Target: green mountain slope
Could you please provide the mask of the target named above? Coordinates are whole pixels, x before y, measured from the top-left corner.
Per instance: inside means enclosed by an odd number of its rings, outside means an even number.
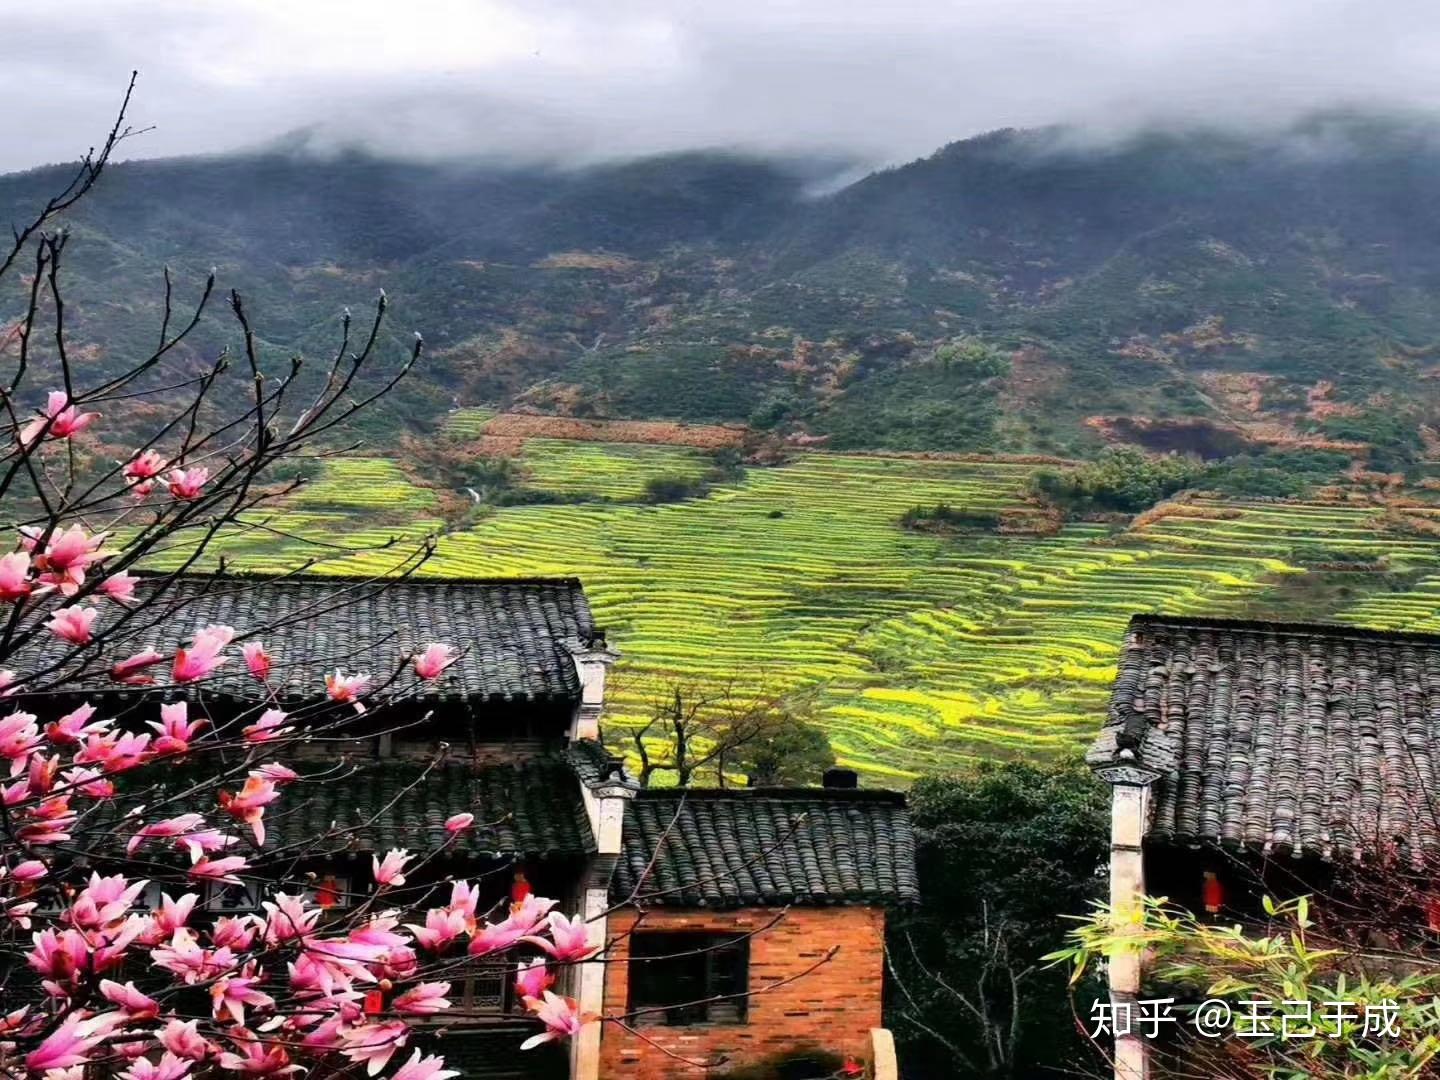
[[[1378,417],[1398,416],[1409,433],[1436,420],[1440,316],[1440,127],[1419,120],[1331,114],[1276,135],[1154,134],[1108,147],[1081,147],[1070,132],[1002,132],[962,142],[821,197],[807,194],[834,164],[691,154],[578,170],[402,163],[352,154],[323,159],[275,155],[130,163],[117,167],[71,220],[74,321],[93,364],[121,364],[152,338],[162,263],[195,281],[212,265],[246,296],[277,362],[291,349],[320,354],[332,343],[337,310],[385,288],[393,301],[395,344],[422,328],[433,350],[425,376],[396,401],[385,422],[424,428],[454,403],[523,406],[576,415],[746,422],[781,435],[824,437],[833,448],[1089,451],[1108,435],[1205,450],[1223,427],[1225,446],[1360,434]],[[54,184],[51,170],[0,178],[0,218],[10,218]],[[230,331],[215,321],[194,341],[197,354],[219,347]],[[1009,364],[955,362],[978,341]],[[0,297],[0,316],[11,314],[19,297]]]

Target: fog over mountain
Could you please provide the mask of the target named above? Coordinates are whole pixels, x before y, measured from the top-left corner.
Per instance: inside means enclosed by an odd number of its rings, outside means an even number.
[[[1179,0],[1161,5],[1138,0],[973,0],[963,3],[908,0],[880,5],[826,0],[737,0],[723,5],[687,0],[419,0],[399,7],[376,0],[243,0],[206,6],[174,0],[75,0],[64,12],[2,0],[0,33],[8,43],[0,95],[25,107],[0,109],[0,172],[73,157],[100,134],[131,68],[143,71],[134,119],[155,129],[126,146],[127,155],[149,157],[255,148],[302,128],[316,147],[354,145],[405,156],[491,156],[572,162],[717,146],[767,152],[838,154],[876,164],[902,162],[951,140],[998,127],[1070,123],[1101,139],[1148,125],[1282,126],[1313,110],[1341,106],[1430,110],[1440,107],[1440,72],[1431,61],[1440,42],[1440,9],[1421,0],[1266,0]]]

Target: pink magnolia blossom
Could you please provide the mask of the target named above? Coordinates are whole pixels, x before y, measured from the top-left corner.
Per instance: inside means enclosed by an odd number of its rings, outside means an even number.
[[[138,501],[143,501],[152,493],[156,485],[156,481],[152,480],[146,480],[134,483],[131,489],[132,498]]]
[[[177,1056],[167,1051],[163,1052],[157,1064],[144,1057],[137,1057],[127,1070],[120,1074],[121,1080],[181,1080],[189,1074],[194,1062]]]
[[[441,951],[470,929],[470,920],[462,913],[444,908],[437,908],[427,911],[425,925],[407,924],[418,944],[425,949],[435,952]]]
[[[53,743],[60,746],[79,744],[93,734],[103,733],[110,726],[111,720],[102,720],[93,724],[88,723],[97,710],[94,706],[87,703],[80,706],[46,726],[46,737]]]
[[[198,1031],[198,1021],[194,1020],[183,1022],[178,1019],[171,1019],[160,1032],[158,1037],[165,1050],[178,1057],[194,1061],[203,1061],[212,1050],[212,1046]]]
[[[40,845],[60,843],[70,839],[72,834],[67,830],[77,821],[78,814],[70,808],[68,795],[44,800],[29,812],[32,819],[15,830],[16,837],[27,844]]]
[[[93,798],[107,798],[115,795],[115,785],[100,770],[81,767],[64,770],[61,777],[66,784]]]
[[[368,1075],[373,1077],[379,1073],[397,1050],[407,1041],[410,1026],[401,1021],[358,1025],[342,1033],[343,1042],[342,1055],[357,1063],[364,1063]]]
[[[546,1025],[546,1030],[525,1040],[519,1049],[531,1049],[548,1041],[565,1039],[576,1035],[591,1017],[580,1013],[577,1004],[573,999],[565,998],[547,990],[534,1009],[538,1018]]]
[[[557,904],[556,900],[544,898],[530,893],[519,901],[512,904],[509,920],[517,925],[525,927],[524,933],[533,933]]]
[[[451,1004],[445,997],[452,985],[448,982],[425,982],[417,984],[396,997],[390,1005],[395,1012],[405,1015],[433,1015],[449,1008]]]
[[[116,922],[123,918],[148,884],[146,880],[131,882],[123,873],[104,877],[97,872],[92,874],[86,887],[79,892],[66,912],[68,920],[81,929],[96,929]]]
[[[413,978],[419,973],[419,958],[417,952],[408,946],[396,946],[386,950],[372,965],[372,972],[383,979],[387,979],[393,982],[402,982]]]
[[[36,559],[37,567],[44,570],[43,579],[47,586],[58,589],[63,595],[74,595],[85,581],[86,571],[91,565],[113,553],[102,549],[108,533],[88,535],[80,525],[73,525],[52,535],[42,556]]]
[[[218,977],[233,969],[235,962],[234,952],[227,948],[205,949],[200,946],[193,932],[184,927],[176,930],[168,944],[152,949],[150,956],[153,965],[169,971],[178,976],[186,985],[197,985]]]
[[[299,774],[288,767],[278,762],[270,762],[258,766],[248,775],[271,781],[276,786],[292,782],[299,779]]]
[[[262,902],[262,907],[267,913],[264,921],[264,939],[267,944],[274,945],[309,937],[323,911],[320,907],[307,907],[304,897],[277,892],[272,900]]]
[[[99,586],[99,592],[112,600],[122,603],[130,603],[136,599],[134,590],[137,578],[122,571],[104,579]]]
[[[50,619],[44,624],[56,638],[75,645],[86,645],[92,640],[92,629],[99,611],[92,607],[84,608],[77,606],[57,608]]]
[[[22,930],[30,930],[32,926],[32,921],[29,916],[39,907],[38,902],[29,901],[17,904],[10,904],[3,912],[4,917],[9,920]]]
[[[528,928],[509,919],[496,923],[486,923],[472,939],[468,947],[468,953],[473,956],[483,956],[511,948],[527,935]]]
[[[265,831],[263,816],[265,807],[280,797],[272,781],[253,775],[248,776],[240,791],[234,794],[223,790],[218,793],[219,804],[226,812],[239,821],[250,825],[257,845],[263,845],[265,841]]]
[[[207,677],[227,660],[220,655],[236,634],[232,627],[221,625],[210,625],[196,632],[191,647],[177,650],[172,671],[172,678],[177,684],[193,682]]]
[[[69,395],[63,390],[49,391],[46,408],[41,415],[27,422],[22,428],[18,437],[21,444],[27,447],[34,445],[40,438],[67,439],[84,430],[99,418],[100,414],[80,412],[70,401]]]
[[[261,980],[256,973],[222,977],[211,986],[214,1017],[223,1020],[227,1015],[242,1026],[245,1021],[245,1010],[247,1006],[262,1009],[274,1008],[275,999],[256,989],[255,984]]]
[[[99,986],[102,996],[125,1012],[129,1019],[134,1020],[156,1018],[159,1014],[159,1003],[137,989],[132,981],[120,984],[111,980],[101,980]]]
[[[463,812],[450,816],[443,825],[447,833],[453,836],[471,828],[474,822],[474,813]]]
[[[178,837],[176,841],[177,846],[185,850],[192,863],[199,861],[204,854],[222,851],[229,846],[239,842],[237,838],[215,829],[208,829],[186,834]]]
[[[76,753],[73,760],[76,765],[97,764],[107,774],[126,771],[142,763],[150,757],[151,734],[113,733],[89,735],[82,749]]]
[[[415,656],[414,667],[419,678],[429,681],[438,679],[445,669],[452,665],[458,658],[453,648],[445,644],[431,643],[420,653]]]
[[[0,1017],[0,1035],[10,1034],[21,1029],[25,1024],[27,1016],[30,1010],[30,1006],[22,1006]]]
[[[139,452],[126,463],[123,469],[123,474],[128,480],[139,481],[149,480],[157,476],[164,469],[166,464],[165,459],[153,449]]]
[[[393,849],[385,855],[383,862],[378,856],[372,857],[373,874],[378,886],[404,886],[406,879],[402,870],[411,857],[408,851],[401,849]]]
[[[289,715],[281,709],[271,708],[262,713],[257,722],[242,729],[242,734],[247,742],[257,744],[272,741],[291,732],[293,728],[283,726]]]
[[[201,466],[197,466],[186,469],[173,469],[167,479],[169,492],[174,498],[189,501],[196,499],[202,494],[203,485],[208,481],[210,474],[208,468]]]
[[[31,753],[41,745],[41,734],[34,714],[17,710],[0,720],[0,756],[10,761],[10,775],[14,776],[26,770]]]
[[[28,758],[26,782],[31,795],[36,796],[49,794],[53,790],[55,778],[58,774],[61,759],[59,755],[51,755],[35,752]]]
[[[188,872],[190,876],[198,879],[230,884],[243,884],[242,880],[234,875],[239,871],[249,868],[248,860],[240,856],[228,856],[213,860],[206,857],[201,858],[191,866]]]
[[[206,822],[202,814],[188,813],[178,816],[144,825],[133,834],[127,843],[127,854],[133,854],[145,840],[153,838],[173,838],[195,831]]]
[[[16,672],[9,669],[0,670],[0,696],[10,696],[16,693],[20,688],[20,684],[16,684]]]
[[[304,1050],[312,1052],[326,1052],[338,1050],[342,1043],[341,1037],[344,1026],[344,1016],[336,1013],[317,1024],[301,1041],[300,1045]]]
[[[468,919],[474,919],[477,911],[479,896],[478,886],[473,886],[463,880],[457,880],[452,886],[449,909],[458,913]]]
[[[52,927],[35,933],[32,937],[33,947],[26,955],[28,965],[45,978],[48,984],[62,986],[70,982],[86,970],[91,950],[86,940],[77,930],[69,929],[58,931]]]
[[[42,1074],[54,1069],[64,1069],[87,1064],[96,1045],[109,1034],[122,1018],[119,1013],[104,1013],[86,1018],[81,1013],[72,1013],[32,1052],[25,1056],[26,1067],[33,1074]]]
[[[8,877],[12,880],[24,883],[31,883],[41,880],[49,874],[49,870],[45,863],[32,859],[23,861],[8,871]]]
[[[248,670],[257,680],[264,682],[268,680],[272,666],[272,659],[262,642],[251,641],[242,644],[242,652]]]
[[[574,963],[588,959],[599,951],[599,945],[591,945],[587,925],[580,914],[568,919],[558,912],[551,912],[548,917],[549,939],[539,935],[528,935],[521,939],[540,948],[562,963]]]
[[[145,945],[153,946],[172,939],[177,931],[184,928],[199,898],[198,893],[184,893],[178,900],[174,899],[167,893],[162,893],[160,907],[149,915],[148,924],[137,937],[136,941]]]
[[[365,711],[358,699],[370,689],[371,676],[367,673],[359,673],[351,675],[345,675],[337,669],[334,674],[326,677],[326,690],[329,697],[338,703],[354,703],[359,711]]]
[[[289,1056],[282,1044],[264,1042],[257,1036],[244,1028],[236,1028],[227,1032],[227,1037],[239,1053],[227,1051],[220,1054],[218,1061],[221,1068],[232,1070],[251,1076],[266,1076],[286,1074],[302,1070],[300,1066],[291,1064]]]
[[[546,961],[542,958],[538,958],[518,965],[515,983],[516,989],[522,1000],[530,1000],[541,1001],[544,993],[555,981],[554,976],[550,974]]]
[[[0,558],[0,600],[11,602],[22,600],[30,594],[34,586],[29,578],[31,559],[30,554],[24,551],[7,554]]]
[[[182,701],[163,705],[160,708],[161,720],[147,722],[159,734],[152,747],[157,755],[182,754],[189,750],[191,741],[195,738],[199,730],[209,722],[204,718],[188,721],[188,703]]]
[[[422,1056],[418,1048],[405,1063],[392,1075],[391,1080],[447,1080],[451,1077],[460,1075],[459,1071],[443,1069],[444,1059],[438,1056]]]
[[[148,685],[154,682],[154,677],[144,674],[146,670],[165,661],[168,657],[149,646],[130,657],[117,663],[111,667],[110,676],[113,681],[130,685]]]
[[[250,948],[258,932],[258,928],[252,919],[245,917],[233,917],[227,916],[217,919],[210,932],[211,943],[217,947],[226,947],[236,950],[246,950]]]

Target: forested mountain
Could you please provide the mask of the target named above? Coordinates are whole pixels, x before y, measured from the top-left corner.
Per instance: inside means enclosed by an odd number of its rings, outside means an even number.
[[[691,154],[579,169],[396,162],[356,153],[330,157],[278,154],[119,164],[70,220],[73,318],[89,363],[121,362],[153,339],[163,263],[193,290],[213,264],[223,286],[240,288],[277,361],[292,349],[319,354],[333,344],[336,312],[387,289],[397,343],[419,328],[432,348],[424,377],[395,402],[390,421],[426,426],[454,404],[488,403],[576,415],[743,422],[788,437],[822,437],[830,447],[1083,452],[1113,438],[1215,454],[1322,439],[1420,447],[1440,408],[1440,127],[1425,120],[1330,114],[1277,134],[1163,133],[1097,146],[1068,131],[1001,132],[949,145],[932,156],[822,194],[844,163]],[[11,218],[54,186],[57,172],[45,169],[0,178],[0,219]],[[217,348],[229,331],[214,321],[196,348]],[[0,315],[12,314],[19,296],[0,297]]]

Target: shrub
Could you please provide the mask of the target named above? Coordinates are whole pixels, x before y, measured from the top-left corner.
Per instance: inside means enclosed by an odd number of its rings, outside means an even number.
[[[691,477],[673,474],[664,474],[650,477],[644,485],[645,501],[656,504],[676,502],[702,494],[704,489],[701,481]]]
[[[1031,488],[1033,494],[1069,511],[1138,513],[1180,490],[1193,485],[1204,475],[1204,467],[1198,459],[1174,455],[1152,456],[1132,447],[1108,449],[1094,462],[1069,470],[1042,470],[1036,473]]]
[[[901,527],[921,531],[990,530],[1000,525],[1000,513],[992,511],[959,509],[943,503],[932,506],[917,506],[907,510],[901,519]]]

